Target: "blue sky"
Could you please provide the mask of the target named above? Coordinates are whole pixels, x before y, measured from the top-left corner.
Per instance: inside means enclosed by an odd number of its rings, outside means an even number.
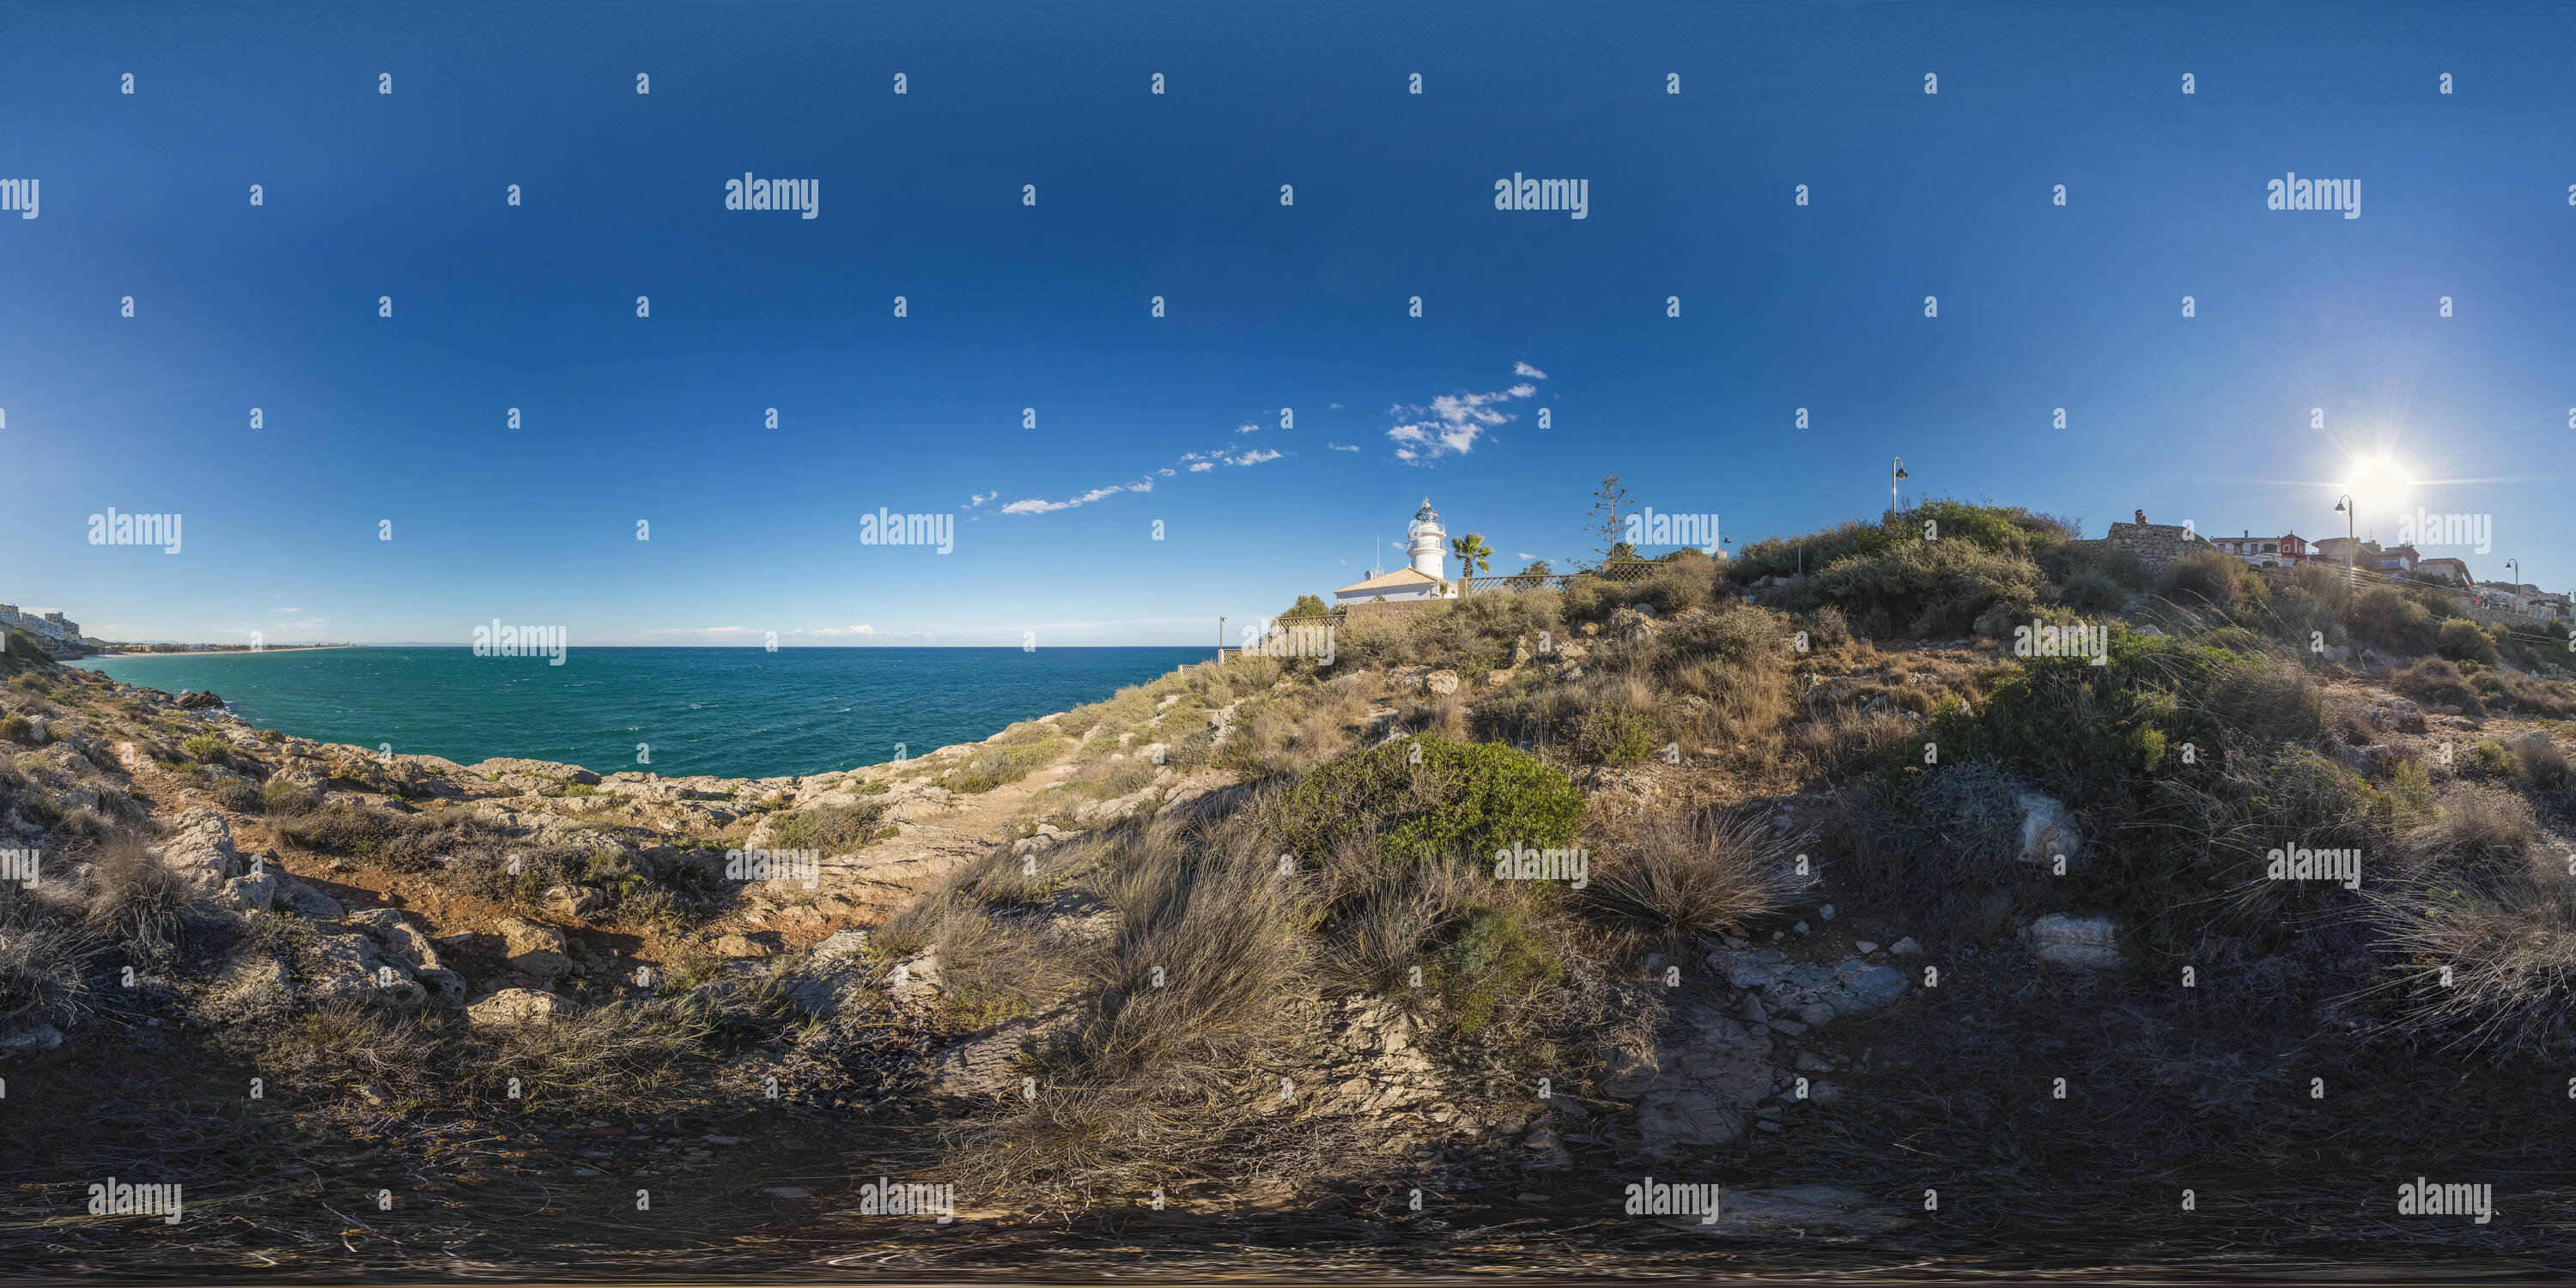
[[[1658,511],[1717,514],[1737,542],[1878,513],[1896,453],[1916,490],[2081,516],[2089,535],[2136,509],[2213,532],[2341,534],[2333,499],[2357,460],[2389,453],[2416,484],[2369,495],[2362,526],[2393,540],[2398,509],[2493,515],[2494,550],[2430,550],[2561,590],[2576,579],[2564,484],[2575,430],[2576,115],[2562,64],[2576,10],[2485,6],[940,5],[11,6],[0,13],[0,177],[40,180],[39,218],[0,214],[1,600],[64,611],[112,639],[458,641],[488,619],[566,625],[575,643],[789,643],[1214,643],[1217,615],[1255,616],[1359,578],[1427,494],[1454,530],[1482,532],[1507,568],[1582,555],[1588,494],[1609,471]],[[2266,181],[2288,173],[2360,181],[2361,216],[2265,209]],[[877,510],[954,514],[953,552],[861,544],[859,517]],[[744,174],[818,181],[819,216],[724,209],[724,180]],[[1513,174],[1587,181],[1588,215],[1494,209],[1494,181]],[[180,513],[182,552],[88,543],[89,515]]]

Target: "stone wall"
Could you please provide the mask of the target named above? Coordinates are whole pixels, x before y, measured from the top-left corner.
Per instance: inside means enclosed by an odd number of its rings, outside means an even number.
[[[2130,551],[2151,568],[2162,569],[2195,550],[2210,549],[2207,541],[2183,526],[2115,522],[2109,525],[2104,541],[2109,546]]]

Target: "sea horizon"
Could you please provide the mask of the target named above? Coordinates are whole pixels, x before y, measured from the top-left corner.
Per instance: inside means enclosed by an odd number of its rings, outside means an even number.
[[[623,770],[736,778],[800,776],[919,756],[939,746],[981,741],[1009,725],[1105,699],[1124,687],[1215,656],[1214,646],[1069,646],[1038,649],[953,645],[766,648],[693,645],[568,646],[561,666],[544,657],[482,657],[469,646],[435,644],[106,655],[74,663],[115,679],[171,692],[212,691],[248,724],[321,741],[441,757],[464,765],[504,756],[573,764],[605,775]],[[609,665],[581,665],[590,654]]]

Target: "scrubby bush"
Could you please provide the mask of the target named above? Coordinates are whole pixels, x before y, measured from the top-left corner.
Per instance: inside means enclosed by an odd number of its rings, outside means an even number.
[[[272,775],[260,790],[260,804],[270,813],[276,815],[300,815],[319,807],[323,795],[311,786],[282,775]]]
[[[1385,743],[1320,767],[1288,792],[1282,804],[1280,831],[1293,852],[1318,855],[1351,838],[1372,838],[1383,862],[1400,865],[1451,858],[1484,859],[1516,843],[1538,848],[1563,847],[1572,842],[1585,802],[1563,772],[1511,748],[1487,743],[1465,744],[1429,737]]]
[[[0,740],[25,743],[31,740],[33,726],[29,718],[22,714],[13,712],[4,717],[0,717]]]
[[[964,764],[950,770],[941,777],[939,786],[960,794],[978,794],[1021,779],[1060,756],[1072,746],[1070,739],[1054,736],[1041,725],[1041,737],[1023,741],[1007,740],[972,752]],[[1248,659],[1246,664],[1267,660]]]
[[[2345,618],[2346,628],[2357,638],[2395,656],[2412,658],[2433,652],[2438,638],[2435,614],[2418,599],[2387,586],[2373,587],[2352,601]]]
[[[821,805],[776,816],[771,828],[770,848],[788,850],[817,850],[828,856],[847,854],[869,842],[886,808],[882,803],[869,801],[837,805]]]
[[[2212,549],[2200,548],[2172,563],[2157,583],[2157,594],[2187,608],[2206,609],[2231,615],[2248,606],[2262,602],[2269,596],[2259,577],[2239,559]]]
[[[1749,920],[1780,909],[1799,886],[1788,859],[1795,840],[1777,835],[1757,813],[1729,817],[1658,810],[1644,816],[1617,838],[1613,850],[1594,861],[1587,894],[1600,906],[1645,925],[1669,942],[1688,943],[1701,937],[1736,932]]]
[[[343,800],[316,807],[304,813],[272,819],[271,832],[287,844],[309,851],[360,858],[373,858],[396,831],[390,815],[381,810]]]
[[[2473,662],[2494,666],[2498,659],[2497,647],[2491,636],[2474,622],[2464,618],[2450,618],[2440,623],[2434,647],[2441,657],[2457,662]]]
[[[1817,593],[1855,620],[1864,634],[1879,637],[1898,634],[1920,637],[1965,636],[1992,609],[2016,616],[2039,599],[2045,581],[2037,565],[2027,558],[1970,541],[1946,539],[1900,543],[1879,554],[1846,558],[1826,568],[1814,578]]]
[[[181,743],[181,748],[191,759],[204,764],[222,765],[230,763],[231,747],[230,741],[218,734],[206,733],[190,737]]]
[[[2059,602],[2079,611],[2105,613],[2116,612],[2127,604],[2129,590],[2111,577],[2098,571],[2084,570],[2070,576],[2058,587]]]
[[[2484,717],[2485,709],[2475,689],[2469,685],[2458,668],[2448,661],[2435,658],[2422,658],[2392,677],[2391,686],[2402,695],[2428,705],[2457,707],[2462,713],[2474,717]]]
[[[1527,914],[1511,907],[1478,907],[1467,914],[1458,933],[1434,959],[1437,986],[1461,1034],[1477,1035],[1506,1011],[1528,1004],[1530,996],[1556,981],[1564,970],[1558,954],[1548,938],[1533,927]]]

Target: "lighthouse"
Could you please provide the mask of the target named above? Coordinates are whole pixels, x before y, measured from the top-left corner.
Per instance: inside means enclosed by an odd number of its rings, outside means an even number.
[[[1445,561],[1447,556],[1446,531],[1426,496],[1408,528],[1410,563],[1412,569],[1434,579],[1446,582]]]

